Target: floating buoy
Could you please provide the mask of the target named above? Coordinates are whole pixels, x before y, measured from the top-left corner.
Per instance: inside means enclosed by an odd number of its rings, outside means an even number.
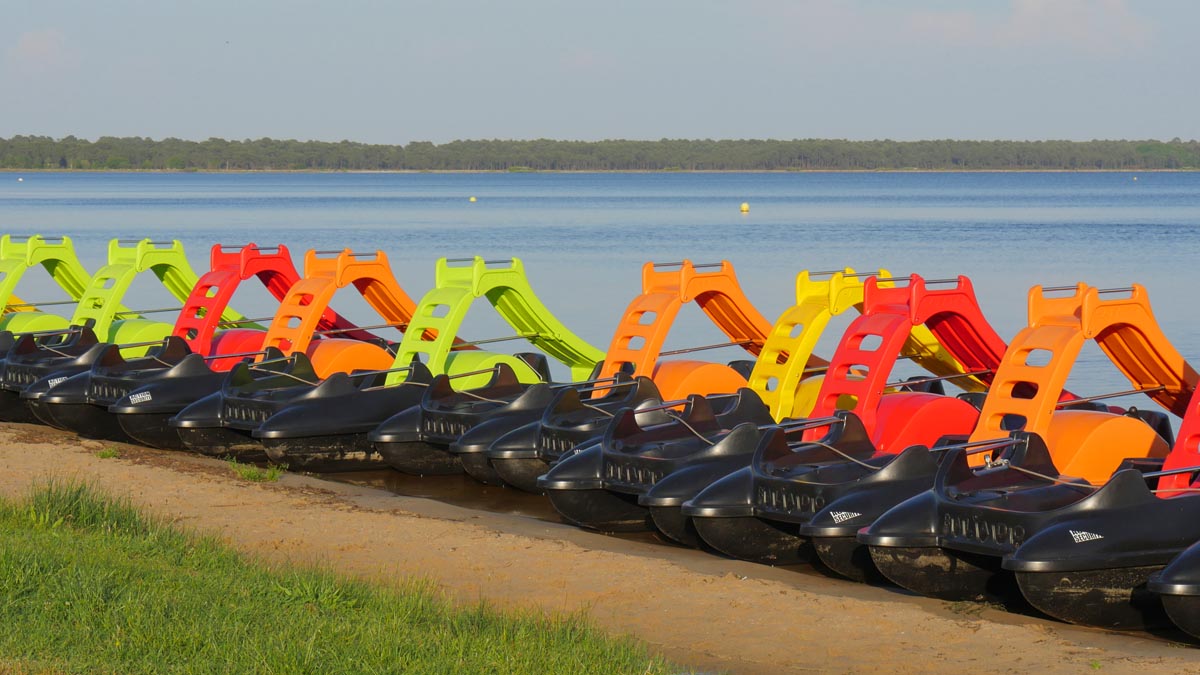
[[[475,196],[471,196],[470,198],[469,196],[469,202],[474,203],[477,201],[477,200]]]
[[[742,213],[748,213],[750,210],[750,206],[748,202],[743,202],[740,207],[741,214]]]
[[[23,182],[23,177],[18,177],[17,180],[17,182]]]
[[[1132,180],[1134,181],[1138,181],[1138,177],[1137,176],[1133,176]]]

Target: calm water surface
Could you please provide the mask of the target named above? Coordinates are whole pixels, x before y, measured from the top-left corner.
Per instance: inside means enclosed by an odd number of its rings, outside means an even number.
[[[1191,303],[1200,288],[1200,174],[943,173],[820,174],[172,174],[0,173],[0,232],[71,234],[90,270],[102,263],[105,242],[114,237],[177,237],[186,243],[193,265],[203,270],[210,243],[286,243],[296,252],[312,247],[386,250],[400,283],[416,298],[432,285],[433,260],[441,256],[521,257],[540,296],[568,326],[603,349],[623,308],[640,288],[639,265],[648,260],[733,261],[750,298],[772,320],[793,302],[796,271],[847,266],[939,277],[967,274],[972,278],[984,311],[1004,338],[1011,337],[1025,322],[1026,291],[1032,284],[1059,285],[1081,281],[1107,287],[1141,283],[1147,287],[1164,331],[1186,357],[1200,363],[1200,320]],[[1089,393],[1129,387],[1096,349],[1088,350],[1072,377],[1072,386]],[[695,310],[682,313],[669,345],[679,347],[723,340]],[[484,337],[510,333],[486,311],[471,315],[465,335]],[[21,294],[31,300],[61,296],[39,273],[22,282]],[[263,293],[239,295],[239,309],[253,315],[271,310]],[[362,322],[377,323],[363,303],[339,297],[339,305]],[[161,294],[148,283],[138,283],[134,301],[162,304]],[[848,316],[829,330],[821,348],[829,354]],[[707,353],[717,359],[737,356],[729,351]],[[750,214],[738,213],[741,202],[750,202]]]

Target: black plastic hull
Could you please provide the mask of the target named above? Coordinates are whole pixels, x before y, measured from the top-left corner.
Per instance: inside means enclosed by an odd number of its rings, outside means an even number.
[[[389,442],[375,441],[375,448],[386,463],[398,471],[412,475],[422,476],[429,475],[451,475],[464,473],[464,469],[459,457],[449,452],[448,446],[431,444],[419,441],[401,442]]]
[[[811,540],[816,556],[825,567],[838,575],[854,581],[876,584],[884,583],[888,580],[876,567],[872,559],[869,547],[862,544],[853,535],[844,537],[812,537]]]
[[[1165,626],[1170,622],[1159,596],[1146,588],[1148,577],[1163,566],[1151,566],[1064,572],[1015,572],[1016,578],[1023,595],[1036,609],[1065,622],[1117,630],[1143,630]]]
[[[377,452],[365,433],[260,440],[270,461],[279,464],[286,464],[290,470],[329,473],[352,471],[377,470],[386,466],[381,455]]]
[[[648,508],[637,505],[637,495],[626,495],[602,489],[584,489],[582,490],[547,490],[547,494],[553,506],[565,520],[579,526],[604,532],[642,532],[655,530]]]
[[[692,522],[691,517],[683,515],[681,506],[651,506],[650,511],[655,527],[666,537],[676,543],[694,548],[699,548],[703,546],[703,541]]]
[[[870,546],[871,558],[878,570],[894,583],[918,594],[950,601],[1008,600],[1012,591],[1011,574],[1002,570],[1000,558],[959,552],[935,547],[890,547]]]
[[[24,403],[28,408],[31,414],[36,418],[37,422],[53,428],[65,431],[70,431],[66,427],[56,421],[47,408],[47,406],[38,399],[24,399]]]
[[[460,453],[458,458],[463,469],[470,476],[484,485],[495,486],[504,486],[505,482],[491,465],[486,455],[482,452]]]
[[[721,553],[739,559],[770,565],[788,565],[809,563],[816,557],[809,539],[798,534],[799,526],[777,521],[768,521],[753,516],[735,517],[707,517],[693,516],[692,520],[695,529],[707,544]]]
[[[492,469],[503,482],[522,491],[538,494],[545,493],[537,484],[538,477],[546,473],[550,468],[548,463],[539,458],[506,458],[502,459],[490,458],[490,464]]]
[[[0,422],[36,424],[40,422],[20,397],[20,392],[0,388]]]
[[[1162,602],[1166,612],[1172,622],[1180,629],[1199,640],[1200,640],[1200,596],[1170,595],[1162,595]]]
[[[179,435],[178,430],[170,425],[169,420],[174,416],[173,412],[158,414],[150,413],[148,414],[112,414],[122,431],[137,443],[153,448],[184,451],[188,449],[184,444]]]
[[[107,412],[107,408],[87,403],[47,403],[40,401],[33,401],[31,407],[35,413],[53,427],[73,432],[84,438],[108,440],[131,443],[138,442],[124,432],[114,415]]]
[[[199,428],[177,428],[177,432],[187,450],[208,456],[220,458],[230,458],[246,462],[268,462],[269,458],[262,444],[243,431],[218,427]]]

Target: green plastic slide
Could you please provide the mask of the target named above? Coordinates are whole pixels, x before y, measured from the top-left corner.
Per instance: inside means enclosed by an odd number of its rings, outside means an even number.
[[[153,273],[173,297],[184,303],[198,278],[187,259],[180,241],[160,242],[143,240],[112,240],[108,245],[108,263],[93,275],[81,294],[74,313],[69,320],[58,317],[47,321],[27,312],[9,314],[0,321],[0,327],[17,333],[64,328],[68,325],[84,325],[90,322],[97,336],[103,341],[119,344],[140,343],[160,340],[171,333],[173,325],[141,317],[121,318],[135,314],[121,305],[121,301],[136,277],[145,272]],[[242,315],[227,307],[221,317],[227,321],[242,320]],[[130,349],[127,356],[144,353],[148,346]]]
[[[474,349],[455,348],[454,340],[470,307],[477,298],[485,298],[516,333],[544,353],[569,367],[574,380],[585,380],[604,357],[604,352],[588,344],[558,321],[538,298],[530,286],[520,259],[489,261],[475,257],[468,259],[440,259],[436,264],[435,287],[422,298],[398,348],[395,367],[403,367],[419,356],[434,373],[456,374],[489,370],[499,363],[509,364],[523,382],[532,383],[542,380],[537,372],[525,362],[514,356]],[[456,388],[467,389],[483,386],[491,376],[490,371],[454,380]],[[389,374],[388,385],[399,384],[406,377],[404,371]],[[461,262],[470,262],[470,265],[453,265]]]
[[[82,297],[91,276],[79,261],[71,240],[68,236],[46,237],[37,234],[26,237],[3,235],[0,239],[0,305],[7,311],[15,311],[25,316],[17,322],[29,330],[53,330],[64,326],[65,319],[60,316],[35,310],[38,303],[24,303],[14,295],[15,289],[24,277],[26,270],[41,265],[54,282],[66,292],[71,300],[76,302]],[[0,320],[0,328],[7,328],[6,318]]]

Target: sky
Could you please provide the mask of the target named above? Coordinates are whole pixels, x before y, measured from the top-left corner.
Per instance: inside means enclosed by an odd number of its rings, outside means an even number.
[[[1200,82],[1194,26],[1200,25],[1200,2],[1185,0],[620,0],[583,3],[558,0],[235,0],[1,0],[0,5],[0,136],[128,136],[241,139],[266,137],[393,144],[478,139],[847,138],[852,139],[1200,139]]]

